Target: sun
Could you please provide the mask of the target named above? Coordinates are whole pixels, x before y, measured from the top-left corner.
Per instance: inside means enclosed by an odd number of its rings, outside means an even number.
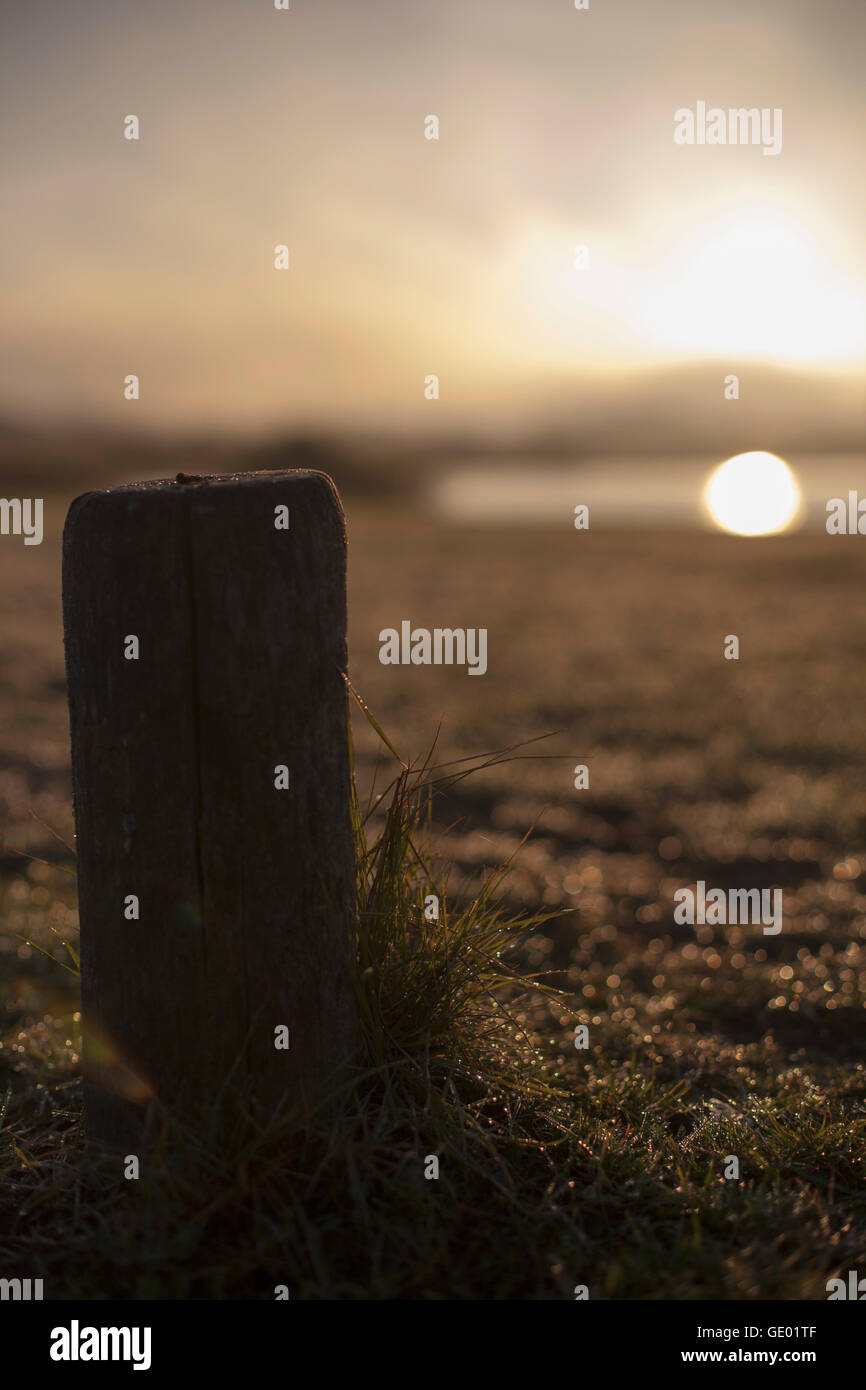
[[[704,507],[714,522],[723,529],[734,534],[749,536],[772,534],[786,530],[798,514],[801,503],[801,493],[794,473],[784,461],[773,454],[761,451],[752,451],[732,457],[714,470],[706,483],[703,494]]]

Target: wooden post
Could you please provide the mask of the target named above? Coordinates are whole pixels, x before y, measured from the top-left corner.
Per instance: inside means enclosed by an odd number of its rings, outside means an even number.
[[[205,1123],[232,1087],[264,1120],[279,1107],[309,1111],[353,1054],[357,1032],[346,963],[355,896],[346,692],[346,545],[343,513],[331,479],[319,472],[289,471],[151,482],[84,494],[69,509],[63,540],[63,598],[76,824],[81,938],[86,1122],[90,1139],[109,1146],[132,1144],[155,1100],[192,1123]]]

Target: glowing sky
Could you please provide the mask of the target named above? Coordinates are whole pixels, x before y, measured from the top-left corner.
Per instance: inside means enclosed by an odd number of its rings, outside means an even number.
[[[304,423],[425,428],[431,417],[421,391],[425,374],[439,373],[448,428],[536,416],[551,391],[588,390],[595,375],[683,360],[767,361],[846,374],[866,366],[866,211],[862,63],[866,47],[866,7],[861,0],[663,0],[593,0],[587,14],[560,0],[297,0],[285,14],[265,0],[82,0],[76,5],[49,0],[8,15],[0,61],[4,134],[4,218],[0,236],[2,414],[35,419],[128,420],[122,377],[138,372],[149,425],[257,428]],[[784,150],[772,160],[753,147],[685,148],[673,144],[673,112],[700,100],[721,105],[783,108]],[[282,275],[272,268],[273,246],[288,243],[293,267]],[[122,139],[123,116],[133,111],[142,122],[140,143]],[[423,139],[424,116],[440,117],[440,141]],[[589,246],[589,267],[574,269],[575,245]]]

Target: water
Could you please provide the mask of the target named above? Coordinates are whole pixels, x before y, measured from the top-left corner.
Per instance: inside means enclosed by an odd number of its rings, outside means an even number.
[[[575,465],[538,459],[476,460],[453,463],[449,471],[431,484],[428,502],[437,516],[455,523],[500,525],[573,526],[575,505],[589,505],[592,529],[629,528],[716,529],[704,513],[700,499],[708,475],[724,458],[668,460],[643,457],[639,459],[608,459],[584,461]],[[824,529],[827,499],[846,496],[854,488],[866,499],[866,456],[789,457],[785,459],[797,477],[803,499],[800,514],[792,529]]]

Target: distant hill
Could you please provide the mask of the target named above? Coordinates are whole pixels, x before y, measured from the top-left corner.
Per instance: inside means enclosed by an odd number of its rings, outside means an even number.
[[[0,419],[0,479],[6,492],[17,482],[78,489],[187,472],[228,472],[240,469],[319,468],[331,474],[345,492],[378,496],[413,490],[456,458],[514,457],[568,460],[569,464],[609,456],[688,457],[722,458],[747,449],[766,449],[783,455],[866,454],[866,374],[800,371],[728,361],[683,365],[647,371],[583,374],[551,380],[542,406],[533,409],[522,428],[462,430],[447,435],[440,429],[413,436],[383,427],[378,433],[328,429],[272,429],[257,436],[158,435],[106,427],[36,427],[9,417]],[[725,399],[724,382],[733,371],[739,375],[739,400]]]
[[[577,457],[624,456],[728,455],[755,447],[781,453],[857,453],[866,450],[866,373],[805,372],[755,364],[724,361],[614,374],[599,373],[553,382],[534,424],[497,439],[496,452]],[[476,439],[468,450],[465,441],[450,441],[446,453],[490,453],[490,441]],[[725,379],[733,373],[739,376],[739,400],[727,400],[724,394]]]

